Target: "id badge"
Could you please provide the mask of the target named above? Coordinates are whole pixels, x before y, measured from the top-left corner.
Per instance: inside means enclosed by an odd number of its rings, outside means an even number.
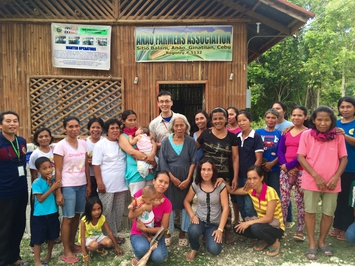
[[[24,168],[23,166],[18,166],[18,172],[19,176],[24,176],[25,175]]]

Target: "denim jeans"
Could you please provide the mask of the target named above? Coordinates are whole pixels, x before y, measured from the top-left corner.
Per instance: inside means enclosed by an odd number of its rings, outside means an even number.
[[[253,206],[252,200],[251,199],[249,195],[245,195],[247,196],[237,196],[237,201],[239,209],[240,212],[243,219],[246,217],[258,216]],[[243,187],[245,184],[247,180],[246,178],[239,178],[238,183],[238,188]]]
[[[346,231],[345,238],[346,236],[347,241],[353,244],[355,244],[355,222],[353,222],[348,228]]]
[[[214,241],[214,236],[212,236],[213,231],[217,230],[219,225],[204,222],[200,220],[198,224],[193,224],[191,223],[188,230],[188,238],[192,249],[198,251],[200,247],[199,239],[202,234],[204,234],[206,243],[206,247],[207,251],[213,255],[217,255],[221,253],[222,247],[222,243],[218,243]]]
[[[147,238],[142,235],[134,234],[130,236],[130,239],[133,250],[134,254],[139,260],[141,258],[146,254],[150,247],[150,243],[148,242]],[[156,249],[152,251],[150,258],[150,260],[156,263],[161,263],[165,261],[168,255],[168,251],[165,244],[165,237],[163,236],[159,241]]]
[[[180,227],[183,232],[187,232],[190,222],[190,217],[187,213],[185,209],[181,209],[183,210],[180,210]],[[169,223],[168,227],[170,234],[173,234],[175,227],[174,225],[175,221],[175,211],[172,211],[171,215],[170,216]]]

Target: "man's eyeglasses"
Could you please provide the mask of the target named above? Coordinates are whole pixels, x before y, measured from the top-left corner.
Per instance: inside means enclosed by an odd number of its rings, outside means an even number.
[[[160,104],[165,104],[163,103],[168,104],[172,101],[168,100],[161,100],[157,102]]]

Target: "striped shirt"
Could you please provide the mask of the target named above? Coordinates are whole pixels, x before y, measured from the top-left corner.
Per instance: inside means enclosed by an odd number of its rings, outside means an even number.
[[[280,201],[279,197],[273,187],[267,186],[264,182],[262,190],[259,196],[256,196],[256,192],[251,189],[247,192],[250,196],[252,200],[255,211],[257,212],[258,218],[262,218],[266,215],[267,207],[269,201],[276,200],[276,206],[274,212],[273,218],[279,220],[280,224],[280,229],[285,230],[285,228],[283,220],[282,210]]]

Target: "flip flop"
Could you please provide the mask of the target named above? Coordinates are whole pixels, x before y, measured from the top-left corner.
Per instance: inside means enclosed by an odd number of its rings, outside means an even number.
[[[271,248],[270,245],[267,249],[266,255],[270,257],[273,257],[278,255],[280,251],[280,244],[276,247]],[[269,254],[272,253],[273,253],[275,254]],[[269,251],[270,253],[268,253]],[[275,253],[273,252],[277,252]]]
[[[336,228],[335,228],[328,233],[330,235],[328,236],[336,237],[340,234],[341,230]]]
[[[286,222],[285,227],[288,229],[292,228],[295,224],[295,222]]]
[[[296,233],[293,235],[293,239],[297,241],[304,241],[305,240],[305,236],[301,233]]]
[[[116,237],[116,241],[118,245],[121,245],[125,243],[126,241],[126,239],[124,238]]]
[[[347,240],[345,236],[345,233],[340,233],[336,236],[337,240],[343,241],[346,241]]]
[[[309,260],[317,260],[317,250],[315,249],[307,249],[307,251],[305,253],[306,258]],[[313,255],[315,256],[310,256]]]
[[[76,256],[70,257],[66,257],[63,255],[62,257],[61,255],[61,260],[67,263],[68,264],[74,264],[78,262],[79,260]]]
[[[257,239],[247,238],[246,240],[246,244],[247,246],[252,247],[256,244],[258,240]]]
[[[107,255],[108,254],[108,250],[107,252],[104,248],[99,248],[98,250],[97,248],[97,253],[102,257]]]
[[[74,253],[82,253],[82,248],[80,246],[74,245],[74,249],[71,251]]]
[[[334,253],[332,249],[328,246],[322,246],[324,247],[319,247],[319,248],[323,254],[325,256],[330,257],[334,255]]]
[[[265,249],[268,245],[265,241],[261,240],[259,240],[254,246],[254,248],[253,246],[254,251],[261,251]]]

